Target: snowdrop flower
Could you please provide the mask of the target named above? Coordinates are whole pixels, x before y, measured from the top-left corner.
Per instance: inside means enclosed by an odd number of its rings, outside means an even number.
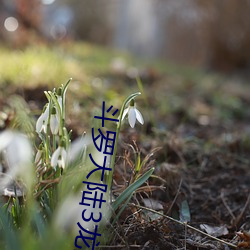
[[[2,152],[6,163],[8,168],[7,172],[6,177],[9,176],[1,181],[0,189],[5,186],[14,179],[19,176],[24,180],[26,185],[29,187],[33,180],[32,162],[32,158],[33,154],[31,144],[27,137],[23,134],[15,132],[9,130],[0,133],[0,153]]]
[[[50,118],[50,129],[52,134],[55,135],[58,133],[59,129],[59,120],[58,113],[55,107],[53,107],[52,110]]]
[[[73,233],[78,236],[79,228],[76,222],[80,222],[81,226],[91,231],[93,231],[95,227],[96,223],[91,220],[83,220],[82,216],[83,212],[83,209],[81,205],[79,205],[82,199],[82,193],[77,195],[73,194],[69,194],[58,206],[55,212],[55,216],[53,218],[53,225],[57,231],[64,233]],[[110,220],[112,212],[111,205],[107,202],[105,202],[100,209],[86,206],[86,209],[84,213],[84,218],[90,218],[92,215],[95,219],[99,217],[100,211],[102,215],[101,221],[97,224],[103,223],[101,224],[108,224]],[[108,192],[103,193],[103,199],[107,201],[109,200],[109,196]],[[92,191],[89,198],[95,200],[94,194],[96,193]],[[101,191],[97,189],[97,197],[100,197]],[[89,191],[85,185],[82,191]],[[97,180],[92,180],[96,183],[100,182]],[[88,235],[84,232],[81,232],[86,236]]]
[[[56,149],[52,155],[51,160],[51,165],[55,170],[56,166],[58,166],[63,169],[65,168],[67,157],[67,153],[64,147],[63,143],[61,143],[57,149]]]
[[[49,104],[47,104],[44,109],[42,114],[41,115],[38,119],[36,125],[36,132],[39,133],[43,131],[45,134],[47,131],[47,127],[49,116]]]
[[[134,128],[136,120],[137,120],[142,124],[144,124],[144,120],[141,113],[140,112],[135,106],[135,104],[133,98],[130,102],[130,106],[124,110],[123,117],[122,115],[122,120],[124,119],[127,114],[128,114],[128,120],[131,127]]]
[[[69,164],[71,164],[77,160],[81,159],[84,161],[86,160],[87,156],[87,147],[89,147],[89,145],[92,145],[92,141],[93,142],[91,137],[85,134],[83,136],[78,138],[71,143],[68,150],[68,157],[67,159]]]

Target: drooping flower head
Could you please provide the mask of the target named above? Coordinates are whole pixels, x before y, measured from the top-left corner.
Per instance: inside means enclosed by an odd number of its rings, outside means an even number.
[[[131,127],[134,128],[136,121],[137,120],[142,124],[144,124],[144,120],[141,113],[140,112],[135,106],[135,103],[133,98],[130,102],[130,103],[129,107],[125,109],[123,114],[122,119],[123,120],[128,113],[128,120]]]
[[[27,187],[31,185],[33,181],[32,160],[33,153],[31,144],[27,136],[18,132],[13,131],[9,130],[6,130],[0,133],[0,153],[3,158],[6,165],[7,170],[5,176],[1,181],[0,186],[0,190],[5,187],[10,183],[17,178],[21,177]]]
[[[60,122],[59,121],[59,117],[58,112],[55,106],[54,105],[51,112],[50,121],[50,129],[52,134],[54,135],[58,134]]]
[[[42,113],[38,119],[36,125],[36,131],[37,133],[41,133],[43,131],[45,134],[47,131],[47,127],[49,119],[49,104],[45,104],[47,105],[45,106]]]
[[[66,164],[67,158],[67,153],[65,149],[64,141],[61,141],[58,147],[54,152],[52,155],[51,160],[51,165],[55,170],[57,166],[63,169],[64,169]]]

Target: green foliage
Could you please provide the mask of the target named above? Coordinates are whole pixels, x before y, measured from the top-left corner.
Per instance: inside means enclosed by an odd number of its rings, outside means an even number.
[[[11,104],[18,114],[15,117],[12,122],[11,127],[21,131],[28,135],[33,144],[38,144],[36,147],[36,154],[33,160],[31,172],[35,172],[36,178],[29,184],[25,183],[25,178],[23,179],[18,176],[12,176],[16,183],[20,183],[23,188],[23,197],[11,197],[7,203],[3,203],[0,210],[0,229],[1,233],[0,244],[6,249],[13,250],[26,249],[24,250],[43,249],[68,249],[73,246],[77,231],[72,228],[77,228],[76,222],[82,211],[78,215],[80,198],[79,194],[84,188],[82,181],[86,180],[87,175],[91,169],[95,168],[87,155],[90,153],[95,155],[95,159],[101,160],[99,152],[95,153],[88,136],[84,136],[80,138],[73,144],[71,140],[71,132],[68,132],[65,126],[66,114],[66,92],[70,82],[70,79],[65,85],[61,85],[59,88],[44,92],[47,98],[47,103],[36,123],[36,134],[34,131],[34,123],[30,119],[30,113],[27,106],[21,98],[14,96]],[[111,206],[114,213],[118,211],[117,216],[113,221],[117,220],[136,190],[146,182],[153,172],[154,168],[149,169],[146,173],[143,173],[145,162],[140,160],[140,154],[138,154],[136,160],[136,169],[133,183],[126,188],[118,197],[114,202],[109,201],[108,197],[104,198],[107,200],[106,210]],[[119,122],[117,126],[116,142],[112,159],[110,165],[112,169],[108,176],[107,182],[108,186],[107,194],[111,194],[112,176],[115,165],[114,160],[116,156],[118,137],[120,132],[122,121],[122,115],[126,105],[141,93],[136,93],[129,96],[124,102],[121,109]],[[104,211],[106,223],[110,220],[111,213]],[[100,231],[104,231],[105,222],[100,225]],[[33,176],[28,173],[21,173],[21,176]],[[100,179],[99,173],[95,173],[94,178]],[[9,141],[10,148],[11,146],[11,140],[6,137]],[[23,145],[16,144],[18,147]],[[28,236],[31,240],[27,241]],[[17,166],[10,166],[14,168]]]
[[[125,200],[129,197],[131,198],[131,194],[137,190],[143,183],[145,183],[152,174],[154,172],[154,168],[149,169],[144,175],[139,178],[127,188],[120,194],[112,204],[112,207],[114,211],[118,209],[118,208],[122,203]]]

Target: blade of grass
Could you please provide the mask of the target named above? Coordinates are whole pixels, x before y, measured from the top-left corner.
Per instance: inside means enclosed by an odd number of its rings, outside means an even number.
[[[119,209],[119,211],[115,217],[112,223],[113,226],[119,218],[121,214],[124,210],[129,202],[133,195],[133,192],[132,192],[127,199],[123,205],[122,208]]]
[[[112,206],[112,207],[115,212],[117,208],[121,205],[123,201],[129,197],[134,191],[144,183],[146,182],[149,177],[150,177],[154,170],[154,168],[149,169],[146,173],[136,180],[136,181],[123,191],[113,203]]]
[[[7,215],[8,214],[3,212],[2,207],[0,210],[0,229],[3,230],[4,238],[5,238],[6,248],[8,250],[13,250],[13,249],[17,250],[21,250],[20,243],[18,237],[18,236],[15,232],[13,228],[12,229],[8,221]]]

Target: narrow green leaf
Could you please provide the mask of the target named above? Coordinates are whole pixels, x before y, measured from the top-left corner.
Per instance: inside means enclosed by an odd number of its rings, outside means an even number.
[[[138,188],[144,183],[146,182],[149,177],[150,177],[154,170],[154,168],[149,169],[144,175],[139,178],[132,184],[122,192],[114,202],[113,201],[112,207],[114,211],[119,207],[124,200],[128,197]]]
[[[45,224],[44,220],[42,216],[38,211],[34,211],[33,218],[34,223],[35,223],[38,234],[40,237],[44,236],[45,230]]]
[[[137,174],[140,170],[142,165],[141,166],[141,162],[140,151],[137,155],[136,167],[135,170]]]
[[[187,200],[183,200],[181,203],[181,207],[179,213],[180,211],[180,221],[183,222],[190,222],[191,218],[189,206]]]
[[[131,193],[121,208],[114,219],[112,223],[112,225],[116,223],[116,222],[119,218],[122,212],[123,212],[131,198],[132,198],[133,194],[134,193]]]
[[[4,211],[1,209],[0,210],[0,227],[2,227],[2,230],[4,235],[6,246],[6,250],[13,250],[13,249],[17,250],[21,250],[20,244],[17,233],[15,232],[13,227],[11,227],[9,222],[8,220],[8,216],[6,212],[2,212]]]
[[[65,95],[69,84],[72,80],[72,79],[71,77],[63,87],[62,94],[64,97]]]

